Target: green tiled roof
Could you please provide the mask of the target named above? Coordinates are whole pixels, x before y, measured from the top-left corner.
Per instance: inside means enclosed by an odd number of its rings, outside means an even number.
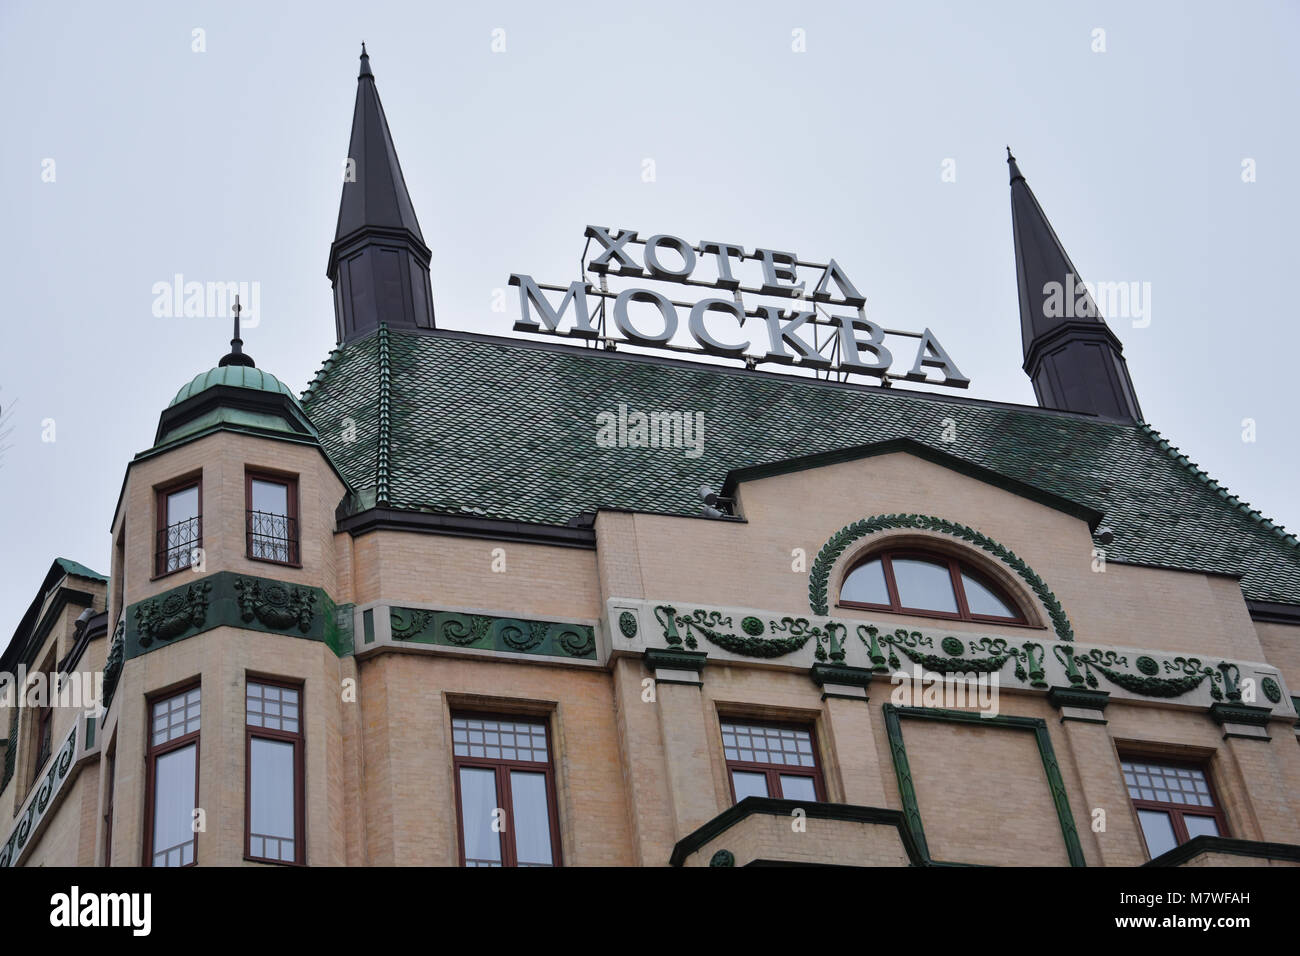
[[[178,391],[168,407],[174,406],[209,388],[221,385],[282,393],[297,401],[292,390],[273,375],[255,367],[234,365],[216,367],[198,375]]]
[[[1025,407],[962,402],[915,392],[835,386],[804,379],[747,373],[701,364],[668,364],[581,348],[555,349],[506,340],[384,330],[334,350],[302,398],[328,453],[367,506],[379,503],[393,508],[560,525],[598,507],[699,516],[699,485],[719,487],[730,470],[905,437],[1102,512],[1115,535],[1106,552],[1112,561],[1244,575],[1243,590],[1250,599],[1300,604],[1300,542],[1229,495],[1146,425],[1113,422]],[[678,449],[597,447],[597,413],[617,410],[620,402],[631,410],[704,412],[704,454],[689,459]],[[939,440],[947,418],[955,422],[955,442]]]
[[[71,574],[85,578],[107,581],[108,577],[93,570],[77,562],[63,558],[56,558],[55,563],[60,566],[65,573]]]

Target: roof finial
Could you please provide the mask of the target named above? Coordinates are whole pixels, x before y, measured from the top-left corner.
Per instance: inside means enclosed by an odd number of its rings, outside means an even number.
[[[233,309],[234,316],[233,323],[233,337],[231,341],[231,352],[221,358],[218,364],[219,368],[230,365],[256,367],[253,359],[242,351],[243,342],[240,336],[240,315],[243,310],[239,300],[240,295],[236,294]]]
[[[1013,183],[1017,180],[1025,181],[1023,175],[1018,168],[1015,158],[1008,145],[1006,146],[1007,156],[1007,162],[1010,168],[1010,182]]]
[[[368,56],[365,46],[364,40],[362,43],[362,51],[360,59],[360,70],[358,79],[365,77],[374,77],[370,68]]]

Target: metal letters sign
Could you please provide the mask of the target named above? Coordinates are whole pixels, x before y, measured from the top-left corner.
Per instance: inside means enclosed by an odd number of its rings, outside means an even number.
[[[793,253],[761,248],[747,252],[737,243],[703,240],[693,245],[676,236],[659,234],[640,240],[636,231],[587,226],[581,278],[566,286],[538,283],[528,274],[511,274],[509,282],[520,290],[520,316],[514,324],[515,331],[573,336],[615,350],[620,339],[608,334],[609,319],[622,340],[632,345],[743,360],[750,369],[761,363],[796,364],[825,377],[845,378],[852,373],[965,388],[970,384],[929,328],[920,333],[884,328],[866,317],[864,297],[834,258],[825,264],[802,261]],[[664,282],[723,291],[728,295],[681,303],[641,284],[612,290],[610,279]],[[895,360],[886,337],[919,338],[912,367],[904,374],[890,372]],[[765,298],[794,300],[788,307],[754,301]],[[683,320],[692,346],[678,342]],[[939,370],[942,379],[928,379],[926,368]],[[854,314],[836,314],[830,310],[854,309]],[[547,293],[562,293],[557,304]],[[588,263],[594,242],[596,255]]]

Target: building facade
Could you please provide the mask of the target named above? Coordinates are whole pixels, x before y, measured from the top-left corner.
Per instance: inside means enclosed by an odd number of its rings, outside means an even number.
[[[300,397],[244,353],[237,326],[230,353],[181,388],[161,417],[153,445],[129,461],[113,521],[110,574],[57,559],[0,662],[10,679],[0,816],[8,828],[3,865],[865,865],[1293,865],[1300,860],[1300,758],[1294,688],[1300,687],[1300,542],[1226,491],[1144,421],[1118,339],[1094,309],[1062,319],[1042,307],[1044,285],[1078,275],[1018,167],[1008,158],[1025,363],[1040,405],[1035,407],[438,328],[428,258],[367,58],[363,53],[338,230],[329,257],[338,344]],[[636,437],[646,423],[701,411],[708,428],[690,454]],[[73,678],[103,681],[94,703],[31,693]],[[619,440],[596,441],[602,422]]]

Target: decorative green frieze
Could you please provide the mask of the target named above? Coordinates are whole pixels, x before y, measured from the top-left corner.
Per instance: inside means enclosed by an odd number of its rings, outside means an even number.
[[[663,637],[670,647],[683,646],[693,651],[700,646],[696,634],[723,649],[742,656],[761,658],[781,657],[802,649],[810,640],[816,639],[814,654],[818,660],[842,661],[845,655],[843,640],[846,626],[832,621],[817,627],[806,618],[786,617],[765,621],[752,615],[742,618],[740,628],[745,633],[737,634],[733,618],[716,611],[697,609],[681,614],[672,605],[657,605],[653,611],[663,630]]]
[[[734,855],[730,850],[722,849],[714,853],[711,858],[709,863],[709,867],[735,867],[735,859]]]
[[[306,633],[310,630],[317,600],[314,589],[300,586],[290,586],[256,578],[242,577],[235,580],[234,587],[238,594],[241,619],[246,623],[256,620],[274,630],[286,630],[296,626],[299,631]]]
[[[1236,665],[1224,663],[1218,669],[1208,666],[1198,658],[1180,656],[1161,662],[1149,655],[1138,656],[1131,667],[1141,673],[1131,673],[1128,656],[1113,650],[1094,648],[1084,650],[1059,645],[1054,648],[1055,655],[1065,668],[1070,685],[1083,685],[1096,690],[1099,686],[1098,674],[1114,684],[1141,696],[1175,698],[1195,689],[1208,678],[1210,682],[1209,693],[1214,700],[1220,701],[1225,698],[1224,680],[1233,681],[1225,696],[1231,699],[1240,697],[1235,680],[1227,675],[1240,673]],[[1163,673],[1177,676],[1156,676]]]
[[[1044,645],[1028,640],[1017,647],[1000,637],[981,637],[970,639],[970,650],[984,652],[984,657],[963,657],[967,645],[952,636],[945,637],[938,643],[943,655],[926,652],[923,648],[934,648],[934,637],[900,627],[891,634],[883,634],[873,625],[858,625],[855,632],[866,649],[877,671],[896,670],[901,666],[900,653],[913,663],[942,674],[967,673],[991,673],[1001,671],[1008,661],[1014,661],[1014,674],[1017,680],[1036,688],[1046,688],[1043,666]],[[887,657],[881,650],[882,646],[888,649]]]
[[[135,621],[138,644],[142,648],[148,648],[156,641],[175,638],[189,630],[202,629],[206,621],[212,584],[209,580],[203,580],[159,595],[135,605],[133,616]]]
[[[444,610],[394,607],[389,613],[393,641],[423,644],[593,660],[597,657],[594,627],[586,625],[501,617]]]
[[[102,687],[103,707],[106,712],[110,706],[121,674],[124,661],[125,645],[125,620],[119,620],[112,637],[103,672],[103,683]]]
[[[972,711],[962,711],[928,707],[899,707],[887,702],[882,708],[905,817],[916,843],[927,861],[931,860],[920,812],[915,785],[904,744],[901,723],[902,718],[959,723],[984,727],[1027,730],[1033,732],[1053,803],[1056,810],[1067,857],[1071,866],[1081,867],[1086,865],[1064,784],[1045,721],[1040,718],[1004,715],[988,716]]]
[[[1011,636],[932,629],[886,628],[864,621],[795,616],[753,609],[613,598],[606,604],[613,651],[639,654],[654,647],[709,653],[709,660],[748,660],[804,669],[824,663],[868,670],[884,679],[895,671],[917,667],[929,673],[968,678],[985,674],[1004,688],[1046,692],[1053,687],[1111,693],[1121,697],[1177,700],[1182,705],[1206,708],[1217,702],[1243,702],[1243,695],[1258,687],[1259,702],[1268,701],[1287,714],[1291,711],[1282,675],[1271,665],[1202,658],[1184,654],[1092,646],[1052,639],[1042,630],[1020,628]],[[619,620],[631,617],[634,627],[624,627]]]
[[[130,660],[161,647],[224,626],[322,641],[341,657],[351,653],[351,616],[341,625],[336,605],[323,589],[231,572],[218,572],[136,603],[127,609],[123,659]]]
[[[17,820],[5,844],[0,850],[0,869],[17,865],[31,838],[48,811],[55,797],[62,788],[72,767],[77,748],[77,731],[80,724],[78,719],[53,758],[17,816]]]
[[[829,580],[831,570],[848,547],[862,538],[879,531],[898,528],[924,530],[946,534],[978,547],[992,555],[1021,577],[1039,599],[1050,616],[1054,630],[1061,640],[1072,641],[1074,635],[1067,617],[1055,595],[1039,575],[1011,550],[972,528],[940,518],[916,514],[884,514],[862,519],[839,530],[824,544],[813,564],[809,579],[809,599],[812,612],[817,615],[829,615]]]

